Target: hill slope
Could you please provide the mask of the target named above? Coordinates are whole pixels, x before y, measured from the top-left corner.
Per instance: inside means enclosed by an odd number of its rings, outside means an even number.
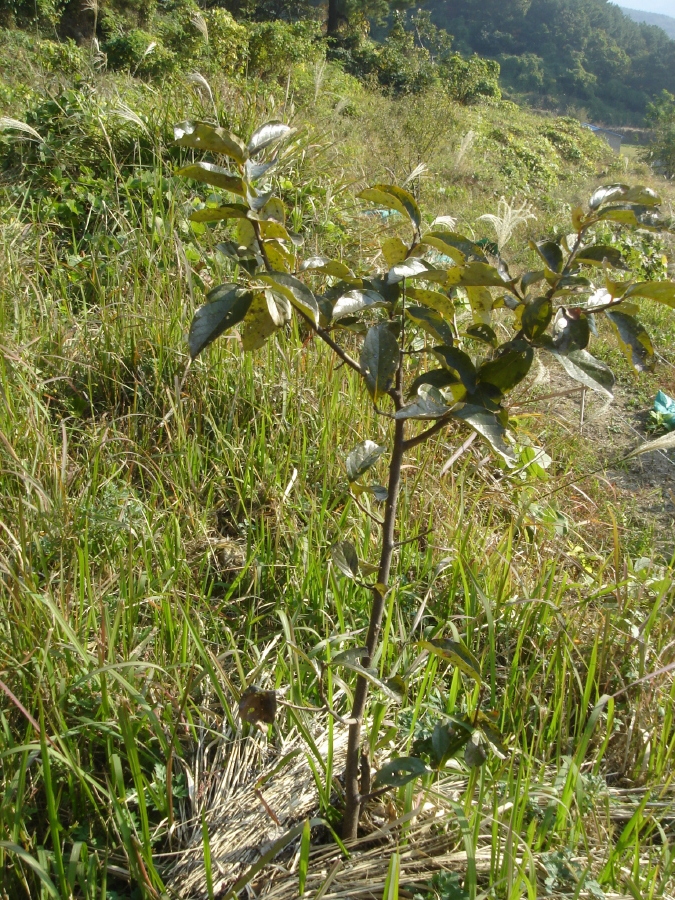
[[[671,39],[675,39],[675,18],[667,15],[631,9],[630,8],[620,7],[625,16],[636,22],[655,26],[659,27],[666,32]]]

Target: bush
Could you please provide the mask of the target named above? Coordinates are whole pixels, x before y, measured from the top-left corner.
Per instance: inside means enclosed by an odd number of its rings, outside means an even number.
[[[323,57],[325,52],[320,40],[321,35],[319,23],[311,21],[302,21],[294,23],[279,21],[273,21],[251,25],[248,48],[249,62],[249,72],[262,78],[279,78],[288,75],[289,68],[293,65],[302,62],[310,62]]]
[[[165,73],[171,69],[174,63],[176,54],[164,46],[160,38],[140,29],[134,29],[124,34],[116,34],[104,43],[102,49],[106,53],[108,65],[113,70],[129,70],[132,74],[151,75],[159,75]]]
[[[439,66],[440,74],[448,92],[452,98],[463,104],[473,104],[487,101],[498,102],[501,98],[501,92],[499,86],[500,66],[498,62],[474,55],[469,58],[464,58],[459,54],[453,54]]]
[[[654,140],[645,154],[645,160],[671,177],[675,175],[675,96],[664,89],[658,100],[648,105],[646,118],[654,128]]]

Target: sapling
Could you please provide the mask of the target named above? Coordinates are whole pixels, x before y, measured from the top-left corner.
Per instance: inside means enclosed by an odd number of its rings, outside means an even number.
[[[363,568],[351,543],[342,540],[332,549],[335,567],[373,593],[365,646],[351,649],[332,661],[357,671],[350,721],[344,785],[343,839],[355,839],[364,799],[426,774],[426,764],[414,756],[396,759],[382,767],[371,783],[369,765],[361,765],[362,731],[370,683],[379,680],[370,667],[377,651],[394,558],[402,463],[406,454],[450,426],[462,424],[477,432],[507,465],[514,465],[507,396],[529,373],[535,352],[545,352],[582,386],[610,397],[615,376],[586,349],[602,313],[635,371],[654,365],[652,341],[636,317],[637,302],[646,299],[675,307],[675,285],[669,281],[634,282],[617,248],[593,241],[594,228],[599,222],[655,230],[669,227],[659,212],[659,198],[651,188],[614,184],[596,190],[586,209],[573,208],[571,231],[529,245],[538,267],[520,274],[512,273],[494,245],[474,241],[452,229],[452,219],[442,216],[428,229],[413,194],[395,185],[379,184],[359,192],[358,198],[406,224],[407,237],[389,236],[380,247],[384,264],[372,272],[366,260],[346,261],[317,256],[300,258],[301,239],[287,228],[284,204],[271,190],[271,178],[285,160],[283,148],[293,133],[287,125],[273,121],[258,128],[247,143],[223,129],[201,122],[183,122],[174,129],[178,145],[209,154],[215,161],[192,162],[177,173],[223,191],[221,204],[205,203],[191,213],[193,223],[225,223],[231,232],[217,247],[234,265],[237,280],[214,287],[192,321],[188,344],[193,359],[226,330],[239,325],[243,350],[257,350],[296,315],[364,384],[377,413],[392,423],[388,447],[366,439],[349,454],[345,466],[354,496],[370,493],[384,502],[378,571],[371,584],[358,580]],[[462,749],[470,767],[483,763],[487,744],[500,751],[501,741],[491,718],[480,710],[465,727],[443,727],[433,732],[436,768]],[[422,642],[423,649],[441,656],[477,682],[481,680],[479,663],[459,640],[437,639]],[[388,455],[387,485],[368,484],[367,472],[384,455]],[[460,331],[456,323],[456,309],[464,303],[472,321]],[[258,705],[249,692],[244,706],[254,712]],[[494,325],[511,334],[501,343]]]

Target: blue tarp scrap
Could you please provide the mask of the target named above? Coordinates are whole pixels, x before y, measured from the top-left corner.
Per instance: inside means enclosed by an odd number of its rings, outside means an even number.
[[[662,391],[658,391],[654,401],[653,410],[659,417],[659,422],[667,431],[675,430],[675,400]]]

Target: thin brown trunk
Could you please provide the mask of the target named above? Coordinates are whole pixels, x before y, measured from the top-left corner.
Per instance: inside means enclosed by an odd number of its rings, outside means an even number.
[[[378,587],[373,589],[373,602],[366,644],[368,656],[361,661],[365,667],[369,667],[378,643],[384,611],[386,590],[388,585],[394,546],[394,533],[400,484],[401,467],[404,449],[404,421],[398,419],[395,424],[394,442],[389,471],[388,495],[383,525],[382,546],[378,576]],[[342,824],[342,836],[345,841],[356,840],[361,804],[361,796],[359,786],[359,769],[362,721],[365,709],[368,691],[368,681],[360,675],[357,680],[351,717],[355,720],[349,729],[345,779],[345,811]]]

